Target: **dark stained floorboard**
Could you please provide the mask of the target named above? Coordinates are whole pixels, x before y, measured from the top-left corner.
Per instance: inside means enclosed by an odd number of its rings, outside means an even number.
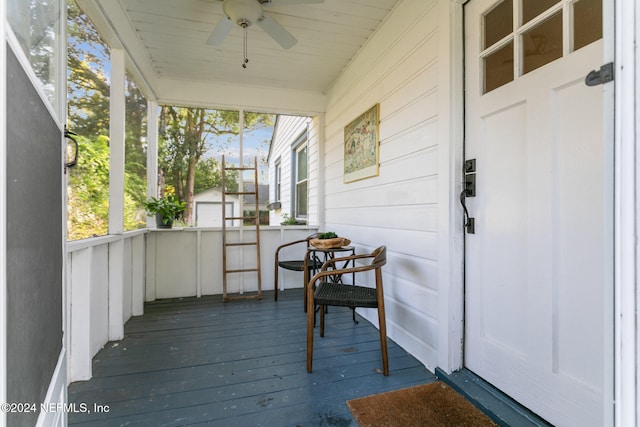
[[[125,325],[125,339],[109,343],[94,358],[92,380],[70,384],[69,401],[76,404],[85,403],[92,410],[94,403],[108,406],[109,413],[69,413],[69,424],[83,426],[173,426],[190,425],[249,426],[355,426],[345,400],[434,381],[435,376],[389,339],[390,377],[381,375],[381,358],[378,330],[362,318],[358,324],[353,324],[350,309],[331,307],[328,315],[324,339],[319,337],[317,327],[314,343],[313,373],[306,373],[306,315],[303,310],[302,290],[289,290],[280,294],[278,303],[273,301],[272,293],[265,292],[262,300],[240,300],[223,303],[220,296],[163,300],[145,304],[145,315],[133,318]]]

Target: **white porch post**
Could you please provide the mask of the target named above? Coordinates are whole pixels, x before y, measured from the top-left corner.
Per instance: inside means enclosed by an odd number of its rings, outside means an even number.
[[[112,49],[111,58],[110,116],[110,162],[109,185],[109,234],[121,234],[124,230],[124,175],[125,153],[125,58],[124,51],[119,49]]]
[[[147,104],[147,198],[153,197],[157,197],[158,187],[158,103],[155,101],[148,101]],[[155,226],[155,218],[148,216],[147,219],[147,227],[151,228]]]
[[[640,8],[636,2],[624,0],[616,0],[615,5],[615,126],[615,210],[614,214],[615,230],[615,291],[615,353],[614,357],[615,371],[615,426],[636,426],[640,420],[638,409],[640,402],[638,366],[640,365],[640,336],[638,327],[640,304],[638,292],[638,273],[640,266],[638,247],[638,213],[640,209],[639,178],[640,153],[636,148],[637,138],[640,128],[640,89],[638,85],[640,78],[640,63],[636,45],[640,29]]]
[[[461,209],[456,195],[460,193],[462,184],[463,142],[463,101],[463,24],[463,0],[452,0],[440,3],[440,20],[442,24],[442,34],[439,46],[439,56],[444,64],[438,76],[442,89],[442,114],[438,130],[441,147],[439,151],[438,168],[443,184],[439,186],[438,201],[439,208],[438,219],[439,226],[438,233],[438,282],[442,291],[438,299],[438,338],[437,366],[448,373],[463,367],[464,307],[464,277],[463,273],[464,251],[464,238]]]
[[[326,136],[325,131],[326,121],[326,117],[325,113],[321,113],[311,119],[314,121],[317,128],[317,134],[316,155],[318,160],[317,175],[317,188],[316,192],[317,198],[316,214],[317,220],[315,224],[324,226],[326,218],[325,213],[325,199],[326,195],[324,181],[325,183],[325,146]]]
[[[109,186],[109,234],[122,234],[124,230],[124,178],[125,156],[125,55],[122,49],[112,49],[111,54],[110,121],[110,163]],[[124,334],[123,319],[124,245],[122,241],[109,244],[109,339],[114,340],[122,338]]]

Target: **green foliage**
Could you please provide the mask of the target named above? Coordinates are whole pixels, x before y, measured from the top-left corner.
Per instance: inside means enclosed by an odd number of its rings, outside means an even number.
[[[258,219],[260,225],[269,225],[269,211],[259,210]],[[255,217],[255,210],[245,210],[243,216],[248,217]],[[244,219],[243,224],[247,226],[255,225],[255,219]]]
[[[238,130],[237,112],[209,110],[202,108],[188,108],[172,106],[163,106],[160,113],[159,164],[166,181],[174,187],[178,198],[187,202],[185,220],[190,221],[193,216],[193,201],[196,185],[196,167],[204,155],[211,147],[210,136],[230,135],[237,134]]]
[[[108,234],[109,142],[109,76],[103,72],[108,69],[109,49],[91,22],[80,10],[74,0],[69,0],[68,8],[68,127],[81,136],[79,146],[79,165],[70,171],[68,193],[68,239],[73,240]],[[124,227],[129,230],[147,226],[143,205],[146,195],[146,100],[131,78],[127,80],[126,95],[125,166]]]
[[[283,220],[280,224],[283,225],[295,225],[299,224],[297,220],[293,217],[291,217],[286,213],[282,214]]]
[[[127,171],[130,162],[126,161],[125,170],[124,219],[124,230],[133,230],[146,227],[146,216],[144,212],[144,206],[146,191],[146,176],[142,178],[136,174]]]
[[[143,203],[145,202],[147,181],[146,180],[147,164],[146,140],[147,126],[147,101],[141,92],[132,80],[128,78],[125,102],[125,188],[124,223],[125,231],[146,227],[146,218]]]
[[[195,194],[213,188],[222,188],[221,166],[220,161],[215,158],[204,158],[197,163],[195,173],[195,181],[194,192]],[[238,181],[239,175],[238,171],[228,171],[225,180],[225,186],[227,191],[238,191]]]
[[[179,201],[175,195],[171,194],[161,198],[151,198],[144,203],[144,207],[149,214],[153,215],[157,214],[161,215],[163,224],[167,225],[173,222],[174,219],[185,210],[186,204],[187,203]]]
[[[89,140],[83,137],[77,137],[80,155],[76,167],[69,170],[69,185],[67,190],[68,212],[68,240],[74,240],[108,234],[108,207],[109,171],[109,154],[108,139],[104,137],[99,137],[94,140]]]
[[[98,32],[86,15],[79,8],[73,0],[68,1],[67,39],[68,93],[68,121],[69,128],[79,135],[90,136],[109,135],[109,76],[104,74],[104,70],[108,70],[109,52],[108,45],[103,41]]]
[[[70,172],[68,195],[68,237],[72,240],[108,234],[109,146],[109,113],[110,103],[109,48],[91,22],[81,11],[74,0],[68,0],[67,43],[68,61],[68,128],[82,137],[79,149],[79,165]],[[185,203],[184,221],[191,222],[194,192],[221,187],[221,171],[219,160],[212,157],[236,151],[240,129],[240,111],[232,111],[163,106],[160,113],[159,134],[159,166],[165,185],[174,188],[177,200]],[[130,78],[126,80],[125,163],[124,227],[128,230],[145,226],[144,206],[146,195],[146,142],[147,122],[146,100]],[[248,132],[273,125],[274,115],[245,112],[243,132]],[[227,174],[225,186],[228,191],[237,191],[241,179],[238,172]]]
[[[74,0],[69,0],[67,28],[68,34],[67,52],[68,78],[68,127],[78,135],[79,153],[77,166],[69,171],[69,183],[67,192],[68,240],[75,240],[108,234],[109,172],[109,93],[108,76],[102,74],[109,57],[109,50],[90,21],[80,10]]]
[[[336,238],[339,236],[334,232],[324,232],[326,233],[322,233],[317,237],[320,239],[329,239]]]
[[[240,132],[240,118],[239,111],[217,110],[193,107],[162,106],[160,114],[159,166],[167,183],[173,186],[179,199],[186,202],[185,221],[190,222],[192,218],[194,195],[198,192],[211,188],[221,188],[221,165],[216,157],[226,152],[232,153],[238,146],[237,136]],[[273,115],[258,113],[244,113],[244,132],[273,125]],[[240,175],[236,172],[227,173],[225,186],[228,191],[236,191],[239,187]]]

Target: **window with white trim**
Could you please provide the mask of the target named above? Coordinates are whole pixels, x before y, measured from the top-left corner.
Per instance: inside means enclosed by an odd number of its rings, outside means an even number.
[[[554,61],[564,57],[602,38],[602,0],[500,0],[482,15],[481,59],[483,70],[483,95]]]
[[[274,202],[280,202],[281,200],[281,188],[282,172],[281,161],[282,160],[278,159],[275,164],[274,190]]]
[[[293,215],[296,218],[307,218],[308,214],[308,152],[306,132],[298,139],[297,143],[294,147],[293,165],[294,189],[294,202],[293,206],[294,210]]]

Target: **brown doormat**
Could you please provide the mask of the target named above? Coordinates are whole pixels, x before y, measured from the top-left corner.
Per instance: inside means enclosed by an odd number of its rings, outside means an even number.
[[[473,427],[498,426],[493,421],[459,394],[442,382],[436,382],[399,390],[347,401],[347,404],[360,427],[407,427],[411,426],[430,427],[475,426]]]

